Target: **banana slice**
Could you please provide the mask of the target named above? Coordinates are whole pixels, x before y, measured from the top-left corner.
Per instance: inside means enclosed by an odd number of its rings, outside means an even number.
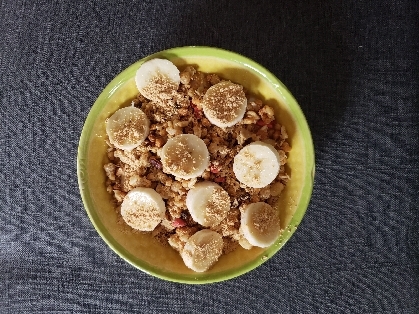
[[[150,123],[148,118],[144,112],[140,109],[132,106],[117,110],[106,122],[106,131],[110,142],[117,148],[129,151],[140,145],[149,134],[149,127]]]
[[[151,100],[169,99],[172,98],[173,92],[177,91],[180,83],[180,73],[176,66],[168,60],[155,58],[157,59],[152,59],[143,63],[137,71],[135,78],[136,85],[141,94],[145,97]]]
[[[263,202],[258,202],[247,205],[241,213],[241,223],[240,230],[243,234],[244,238],[252,245],[264,248],[273,244],[279,236],[281,230],[278,212],[268,204]]]
[[[201,175],[209,165],[209,153],[204,141],[195,135],[191,134],[182,134],[169,139],[164,146],[160,154],[164,172],[169,173],[177,177],[184,179],[190,179]]]
[[[186,199],[186,205],[194,221],[204,226],[209,227],[217,225],[225,218],[230,208],[230,198],[227,192],[222,187],[215,183],[210,181],[205,181],[196,184],[188,193]]]
[[[242,86],[228,81],[223,81],[210,87],[207,91],[203,98],[202,105],[204,113],[208,120],[215,125],[222,128],[233,126],[242,119],[245,113],[247,105],[247,100]]]
[[[153,231],[162,220],[164,218],[166,209],[165,204],[161,196],[155,190],[148,188],[138,187],[127,193],[121,205],[121,215],[126,223],[133,228],[142,231]]]
[[[218,260],[222,253],[223,245],[223,240],[221,235],[214,231],[208,229],[204,229],[197,232],[188,239],[182,251],[181,252],[181,256],[186,266],[191,269],[197,272],[203,272],[207,270]]]
[[[271,145],[260,141],[256,141],[248,145],[241,149],[234,159],[233,170],[238,180],[247,186],[255,188],[261,188],[266,186],[269,184],[275,179],[279,172],[280,166],[280,159],[278,151]]]

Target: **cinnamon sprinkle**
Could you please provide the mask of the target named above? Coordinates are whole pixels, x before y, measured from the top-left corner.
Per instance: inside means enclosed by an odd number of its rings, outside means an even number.
[[[238,111],[243,107],[243,103],[247,101],[242,86],[237,84],[232,83],[229,81],[224,81],[212,86],[207,92],[204,97],[202,104],[206,115],[213,118],[218,120],[225,124],[227,124],[234,120],[237,116]]]
[[[146,117],[143,113],[144,118],[140,117],[134,113],[130,112],[129,117],[124,119],[123,127],[118,127],[118,129],[113,132],[113,140],[114,144],[119,145],[123,145],[126,143],[138,143],[142,141],[147,128]]]
[[[261,234],[265,233],[269,230],[277,230],[277,226],[279,225],[279,219],[277,211],[267,204],[265,202],[262,207],[258,210],[252,213],[252,219],[251,219],[254,223],[255,229],[261,233]]]
[[[158,208],[156,204],[148,199],[143,198],[139,199],[131,197],[125,199],[121,207],[121,214],[127,224],[133,228],[139,230],[143,230],[142,228],[146,225],[148,230],[143,231],[151,231],[159,224],[162,219]]]
[[[215,187],[206,205],[206,210],[204,220],[204,224],[207,226],[211,226],[219,224],[226,216],[228,211],[230,208],[230,198],[227,192],[221,188]]]

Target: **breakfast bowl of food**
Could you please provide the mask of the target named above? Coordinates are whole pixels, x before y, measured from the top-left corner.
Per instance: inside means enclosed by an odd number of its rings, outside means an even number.
[[[270,72],[252,60],[230,51],[208,47],[181,47],[158,52],[135,63],[116,76],[101,93],[88,114],[80,138],[77,161],[77,171],[81,196],[87,213],[94,227],[109,247],[130,264],[153,276],[175,282],[203,284],[231,279],[254,269],[265,262],[281,249],[299,225],[308,207],[314,181],[314,149],[308,125],[298,104],[286,87]]]

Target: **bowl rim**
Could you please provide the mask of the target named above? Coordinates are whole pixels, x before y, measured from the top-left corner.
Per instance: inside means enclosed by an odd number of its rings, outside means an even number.
[[[84,207],[93,226],[108,246],[124,260],[135,267],[146,273],[161,279],[178,283],[197,284],[213,283],[228,280],[244,274],[258,267],[279,251],[292,236],[307,211],[314,185],[315,165],[314,147],[308,123],[299,105],[289,90],[279,79],[263,66],[252,60],[240,54],[220,48],[204,46],[184,46],[160,51],[140,59],[123,70],[104,88],[89,111],[81,132],[78,148],[77,161],[77,172],[79,189]],[[279,245],[272,246],[263,252],[261,258],[257,258],[235,269],[231,269],[215,273],[178,274],[162,270],[138,259],[116,241],[102,224],[98,215],[92,208],[93,204],[88,189],[88,184],[86,162],[89,141],[96,117],[106,104],[106,100],[120,87],[135,75],[136,71],[143,62],[155,58],[192,57],[194,56],[213,57],[230,60],[245,67],[261,76],[283,96],[294,119],[298,121],[299,127],[304,144],[307,170],[304,175],[304,184],[298,206],[288,224],[294,226],[279,239]]]

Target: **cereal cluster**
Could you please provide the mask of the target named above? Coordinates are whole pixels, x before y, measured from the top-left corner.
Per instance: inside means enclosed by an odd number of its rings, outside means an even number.
[[[161,242],[167,244],[180,251],[189,237],[205,227],[198,224],[191,218],[185,203],[188,191],[198,182],[206,180],[216,182],[228,193],[230,200],[230,210],[223,222],[210,228],[222,235],[224,243],[223,254],[233,251],[239,244],[245,248],[250,246],[240,233],[240,208],[254,202],[265,202],[273,206],[289,179],[284,166],[287,161],[287,153],[291,149],[287,141],[288,136],[284,127],[275,120],[273,108],[246,93],[248,102],[244,118],[232,127],[221,128],[212,124],[203,113],[201,103],[207,89],[223,80],[217,74],[205,74],[188,65],[180,74],[181,83],[177,91],[160,96],[160,101],[150,101],[140,94],[132,101],[132,105],[142,110],[150,121],[150,133],[141,145],[130,151],[118,149],[108,141],[107,157],[110,161],[103,166],[107,177],[106,185],[107,191],[114,197],[116,211],[120,214],[120,206],[128,192],[137,187],[145,187],[152,188],[160,194],[165,202],[167,211],[161,224],[151,233]],[[210,165],[201,176],[187,180],[179,178],[164,172],[160,156],[161,150],[167,140],[181,134],[193,134],[202,139],[208,148],[210,156]],[[237,180],[233,171],[233,161],[235,156],[245,145],[257,141],[261,141],[271,144],[278,151],[280,158],[280,172],[272,183],[263,188],[251,188],[242,184]]]

